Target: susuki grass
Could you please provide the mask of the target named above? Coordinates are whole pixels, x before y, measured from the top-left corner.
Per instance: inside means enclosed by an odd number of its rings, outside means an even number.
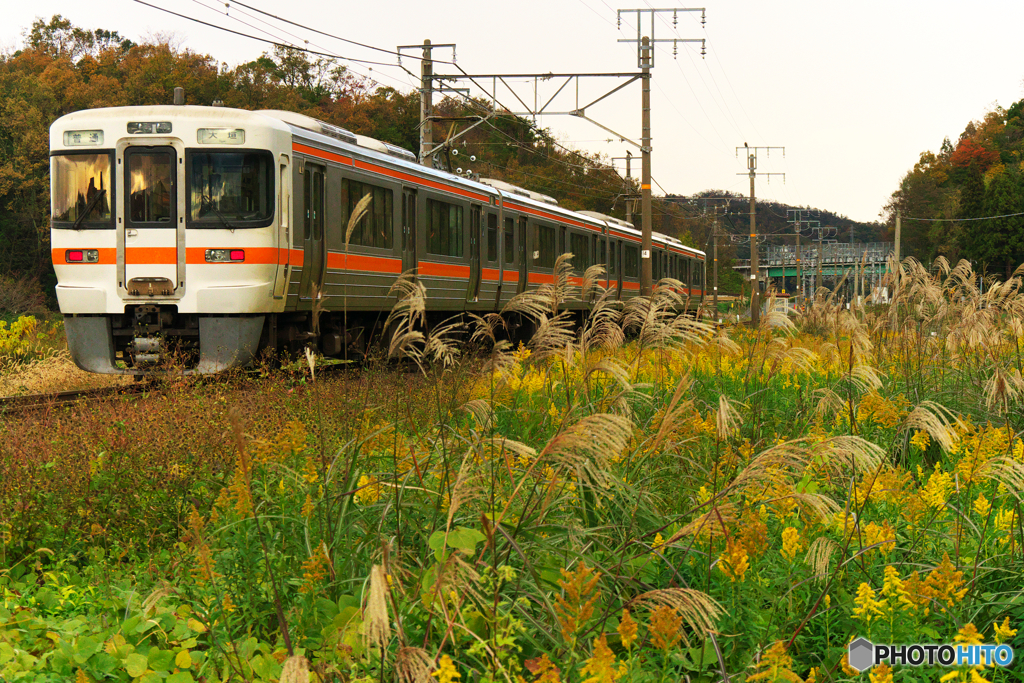
[[[652,298],[614,305],[591,269],[575,289],[564,258],[554,285],[516,298],[501,316],[470,317],[425,330],[423,289],[408,278],[396,284],[388,353],[397,363],[314,379],[299,365],[258,378],[168,384],[159,396],[9,421],[0,427],[0,677],[5,680],[488,681],[824,681],[857,678],[844,659],[847,643],[858,634],[880,642],[949,641],[1024,644],[1017,627],[1024,616],[1021,495],[1024,490],[1024,443],[1020,421],[1022,308],[1019,279],[978,288],[968,265],[900,263],[890,306],[848,310],[823,290],[802,319],[768,314],[759,328],[716,329],[677,313],[679,283],[664,281]],[[1019,681],[1019,667],[940,669],[874,669],[870,681]],[[510,344],[506,320],[529,319],[537,331],[527,344]],[[579,296],[596,303],[581,325],[565,304]]]

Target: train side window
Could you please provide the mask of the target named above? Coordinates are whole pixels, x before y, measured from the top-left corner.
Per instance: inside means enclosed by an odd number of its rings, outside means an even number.
[[[607,259],[607,239],[603,236],[598,237],[598,252],[597,263],[603,265],[607,271],[609,267]]]
[[[639,254],[638,247],[631,245],[624,246],[623,263],[623,273],[625,277],[634,278],[639,277]]]
[[[391,249],[393,245],[393,194],[392,190],[345,178],[341,182],[341,228],[347,231],[349,221],[359,202],[366,196],[370,196],[371,200],[362,219],[354,226],[348,239],[348,244],[386,249]],[[346,236],[342,234],[343,243]]]
[[[610,242],[610,247],[608,263],[608,271],[611,276],[616,276],[618,272],[617,265],[617,258],[619,242],[614,240]]]
[[[557,247],[556,242],[557,235],[554,226],[536,225],[536,232],[537,240],[535,245],[534,262],[537,267],[553,268],[555,263]]]
[[[459,257],[463,256],[464,248],[463,207],[432,199],[427,199],[427,252],[432,254]]]
[[[573,255],[573,259],[574,269],[579,272],[585,271],[590,266],[589,259],[589,236],[580,234],[574,232],[569,234],[569,250]]]
[[[498,218],[496,214],[492,213],[487,213],[487,262],[496,262],[498,258],[497,254],[498,228]]]
[[[504,257],[505,263],[510,264],[515,263],[514,238],[514,218],[506,216],[504,219]]]

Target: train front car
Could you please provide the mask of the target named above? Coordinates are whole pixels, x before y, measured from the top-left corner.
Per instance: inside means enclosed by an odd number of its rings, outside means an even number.
[[[64,116],[51,125],[51,253],[58,282],[56,290],[72,358],[81,369],[108,374],[148,374],[171,363],[189,373],[210,373],[249,363],[258,349],[268,315],[283,310],[287,236],[280,205],[287,202],[291,137],[286,124],[253,113],[212,107],[156,106],[88,110]]]

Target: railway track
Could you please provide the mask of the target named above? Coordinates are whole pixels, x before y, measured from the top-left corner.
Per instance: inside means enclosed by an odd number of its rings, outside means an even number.
[[[6,397],[0,397],[0,415],[48,408],[63,405],[89,402],[109,397],[139,394],[153,389],[152,383],[144,382],[130,385],[77,390],[44,394],[36,394]]]

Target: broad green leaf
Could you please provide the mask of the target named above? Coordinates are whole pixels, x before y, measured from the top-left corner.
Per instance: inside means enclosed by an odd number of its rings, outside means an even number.
[[[127,656],[124,662],[126,672],[134,678],[143,675],[148,669],[149,661],[147,657],[137,653],[132,653]]]
[[[191,667],[193,662],[192,661],[189,650],[183,648],[175,657],[174,662],[176,667],[182,669],[187,669]]]

